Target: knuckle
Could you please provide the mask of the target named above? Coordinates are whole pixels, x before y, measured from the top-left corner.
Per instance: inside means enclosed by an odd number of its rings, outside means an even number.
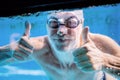
[[[25,52],[23,53],[27,54],[32,51],[27,47],[23,45],[19,45],[19,51],[21,52]]]
[[[81,47],[81,51],[82,50],[87,52],[89,47],[87,46],[89,45],[85,45]]]
[[[16,53],[14,53],[13,56],[16,60],[20,60],[21,61],[25,59],[23,55]]]
[[[21,41],[26,39],[26,36],[22,36],[20,40]]]
[[[21,46],[25,46],[23,47],[28,48],[32,50],[33,49],[33,45],[29,39],[25,37],[22,37],[19,42],[20,47]]]
[[[12,55],[14,59],[15,57],[16,60],[20,60],[20,61],[24,60],[28,58],[30,54],[29,53],[33,51],[25,51],[22,47],[22,51],[20,48],[20,46],[19,44],[19,48],[18,48],[15,50],[14,50]]]

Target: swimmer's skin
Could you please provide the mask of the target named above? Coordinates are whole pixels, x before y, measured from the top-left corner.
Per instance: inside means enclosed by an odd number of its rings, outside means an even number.
[[[52,80],[86,80],[90,79],[93,80],[97,80],[99,76],[94,76],[100,71],[104,71],[106,75],[106,80],[115,80],[115,78],[120,78],[119,71],[120,73],[120,47],[115,41],[108,37],[103,35],[90,33],[89,29],[88,27],[82,28],[82,27],[81,23],[79,26],[81,27],[77,27],[74,29],[69,29],[66,27],[65,26],[58,29],[57,30],[48,28],[48,36],[43,36],[31,38],[29,37],[30,35],[31,24],[29,23],[27,23],[25,32],[23,36],[19,42],[12,43],[12,44],[0,47],[0,53],[9,54],[11,51],[12,49],[13,53],[14,51],[13,56],[5,58],[5,56],[1,57],[0,62],[1,65],[4,65],[12,63],[25,61],[33,59],[34,60],[39,64],[40,64],[43,69],[46,73],[49,79]],[[78,41],[75,42],[76,46],[69,47],[62,47],[58,45],[63,51],[61,54],[62,55],[58,55],[59,51],[58,54],[51,45],[54,45],[51,43],[55,43],[53,40],[53,42],[49,40],[53,34],[58,31],[63,31],[64,34],[65,29],[72,32],[69,34],[78,33],[73,35],[76,36]],[[62,12],[60,13],[56,13],[56,17],[59,18],[64,18],[69,17],[75,15],[71,13]],[[68,52],[64,51],[67,48]],[[66,33],[65,35],[70,35]],[[54,15],[51,16],[55,16],[55,13]],[[55,33],[58,35],[60,34]],[[69,16],[64,16],[67,15]],[[79,36],[79,41],[78,39]],[[74,48],[73,50],[71,49]]]

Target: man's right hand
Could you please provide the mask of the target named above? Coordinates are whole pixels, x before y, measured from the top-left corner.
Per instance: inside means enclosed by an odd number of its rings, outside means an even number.
[[[30,36],[31,25],[30,22],[26,21],[25,24],[25,31],[23,35],[19,41],[18,42],[16,46],[14,46],[13,53],[13,57],[17,60],[23,61],[30,58],[31,53],[33,53],[33,47],[31,42],[29,38]]]

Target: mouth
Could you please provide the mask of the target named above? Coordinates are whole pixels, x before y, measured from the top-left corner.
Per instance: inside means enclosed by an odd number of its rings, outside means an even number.
[[[70,41],[70,39],[67,39],[62,38],[58,39],[54,39],[55,41],[62,42],[62,43]]]

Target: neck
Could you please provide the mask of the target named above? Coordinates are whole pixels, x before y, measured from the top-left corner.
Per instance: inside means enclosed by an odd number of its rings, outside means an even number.
[[[62,63],[64,65],[69,64],[67,65],[72,65],[73,63],[73,56],[72,51],[64,52],[55,51],[55,54],[54,54],[61,64]]]

